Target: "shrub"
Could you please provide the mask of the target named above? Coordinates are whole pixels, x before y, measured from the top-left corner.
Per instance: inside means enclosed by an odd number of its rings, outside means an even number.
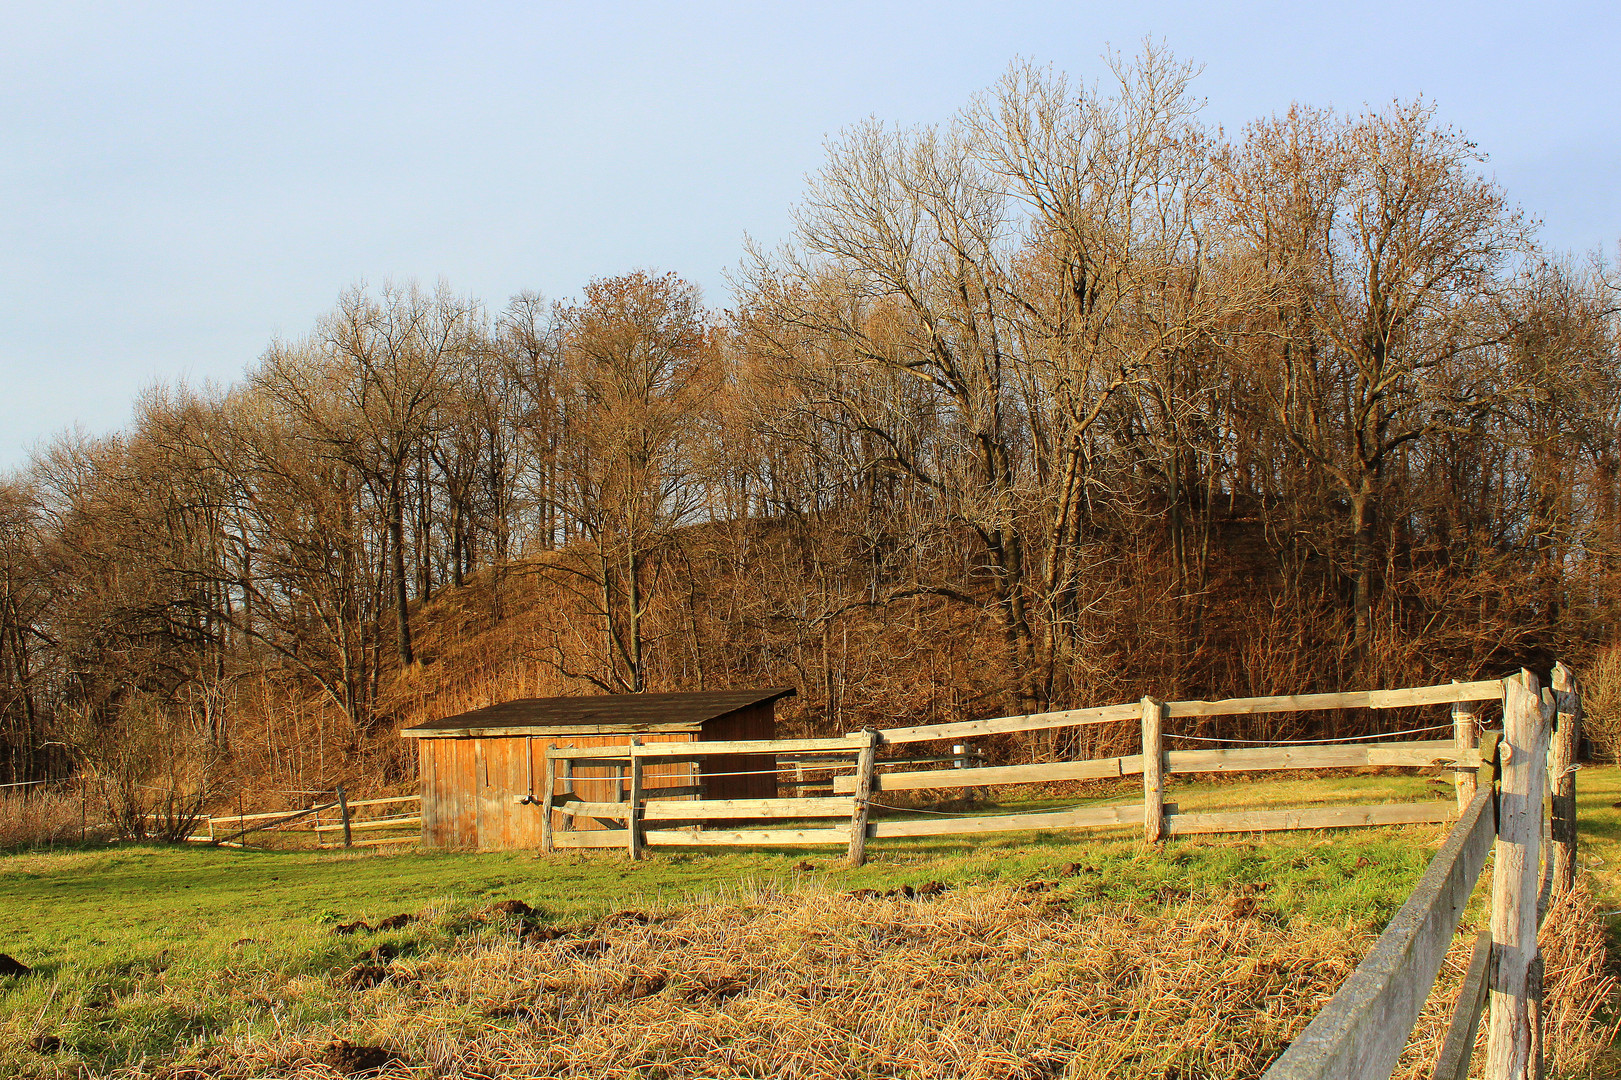
[[[113,829],[121,838],[178,841],[190,836],[203,817],[218,776],[223,754],[209,732],[186,715],[154,697],[141,695],[121,704],[120,708],[91,717],[88,712],[70,720],[70,738],[77,758],[97,792]]]
[[[1600,650],[1582,675],[1584,718],[1584,734],[1592,740],[1598,756],[1608,762],[1621,762],[1621,642]]]
[[[84,822],[84,810],[81,795],[56,783],[31,787],[0,789],[0,851],[79,840]]]

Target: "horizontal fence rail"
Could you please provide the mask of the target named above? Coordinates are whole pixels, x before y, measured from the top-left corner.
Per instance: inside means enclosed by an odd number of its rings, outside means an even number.
[[[1165,702],[1166,717],[1207,717],[1364,708],[1383,709],[1494,700],[1502,695],[1502,679],[1402,689]],[[1141,718],[1141,705],[1136,703],[938,724],[877,730],[878,746],[1133,721]],[[637,756],[670,760],[696,760],[708,755],[784,753],[850,753],[866,746],[863,736],[828,738],[651,744],[637,747]],[[630,746],[614,747],[556,748],[552,757],[620,762],[630,758]]]
[[[1166,772],[1173,774],[1306,770],[1391,766],[1477,768],[1482,763],[1478,749],[1459,749],[1454,742],[1434,740],[1421,742],[1166,751]],[[1120,757],[1025,765],[876,774],[875,788],[884,791],[964,787],[1114,778],[1143,772],[1142,755],[1128,755]],[[835,777],[834,793],[853,791],[853,777]]]
[[[1502,694],[1502,679],[1465,683],[1454,683],[1415,688],[1227,699],[1212,701],[1171,701],[1165,703],[1170,718],[1243,715],[1356,708],[1384,709],[1496,699]]]
[[[339,792],[339,798],[299,809],[211,816],[200,818],[197,825],[206,831],[186,838],[192,841],[239,847],[248,835],[259,832],[310,832],[319,847],[371,847],[420,842],[422,818],[418,810],[404,809],[378,817],[358,817],[354,811],[382,807],[421,805],[421,794],[383,797],[350,801]],[[354,840],[352,833],[396,831],[411,830],[411,835]],[[339,842],[327,842],[338,833],[344,838]]]

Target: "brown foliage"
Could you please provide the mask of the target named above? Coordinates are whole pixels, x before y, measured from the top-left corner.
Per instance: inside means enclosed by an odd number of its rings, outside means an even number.
[[[591,281],[573,303],[520,294],[492,321],[475,300],[408,287],[347,291],[306,340],[273,343],[242,385],[227,391],[153,390],[118,436],[62,439],[0,491],[0,776],[60,775],[67,722],[111,736],[156,715],[185,719],[238,782],[311,790],[348,778],[353,790],[408,782],[412,767],[391,735],[402,722],[522,695],[791,683],[801,691],[788,725],[807,733],[1127,700],[1323,690],[1464,678],[1586,653],[1614,640],[1621,611],[1621,340],[1609,270],[1538,257],[1527,221],[1428,102],[1398,103],[1350,117],[1298,105],[1227,140],[1200,124],[1188,65],[1152,48],[1085,93],[1055,71],[1020,64],[943,127],[858,126],[832,140],[782,250],[749,253],[731,313],[708,312],[690,282],[643,271]],[[1044,751],[1088,753],[1099,733],[1078,733]]]

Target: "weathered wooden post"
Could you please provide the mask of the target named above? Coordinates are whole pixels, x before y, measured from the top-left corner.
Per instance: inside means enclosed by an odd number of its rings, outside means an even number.
[[[343,847],[352,848],[351,819],[345,791],[343,785],[337,785],[336,794],[341,816],[343,837]]]
[[[1555,665],[1551,680],[1558,710],[1556,726],[1550,751],[1549,770],[1552,789],[1552,850],[1550,854],[1552,897],[1556,898],[1574,887],[1577,862],[1576,769],[1583,715],[1580,689],[1572,670],[1561,661]]]
[[[643,801],[644,773],[643,759],[636,753],[641,741],[639,737],[631,737],[630,742],[630,784],[629,801],[626,808],[627,844],[628,855],[631,860],[640,860],[643,856],[643,841],[641,811]]]
[[[569,800],[577,796],[575,781],[575,762],[572,757],[562,758],[563,781],[562,785],[564,794]],[[570,832],[575,830],[575,820],[572,815],[566,814],[562,822],[563,831]]]
[[[1142,700],[1142,745],[1144,808],[1144,834],[1146,843],[1157,843],[1164,837],[1164,778],[1163,725],[1166,709],[1164,704],[1146,695]]]
[[[873,790],[878,732],[869,729],[862,733],[866,743],[858,751],[854,784],[848,856],[850,866],[860,866],[864,864],[866,835],[869,810],[869,801]]]
[[[541,803],[541,840],[543,852],[549,853],[555,850],[553,811],[555,803],[555,787],[557,760],[553,753],[556,748],[556,743],[548,743],[545,754],[544,785]]]
[[[1478,724],[1477,704],[1473,702],[1455,702],[1452,707],[1455,744],[1459,752],[1476,748]],[[1460,814],[1468,807],[1477,789],[1474,773],[1458,770],[1453,773],[1458,807]]]
[[[1541,1065],[1538,1059],[1540,1015],[1537,1006],[1540,961],[1537,946],[1540,847],[1547,747],[1551,714],[1544,711],[1539,682],[1528,670],[1504,682],[1504,731],[1500,751],[1499,815],[1493,878],[1492,932],[1495,949],[1486,1075],[1498,1080],[1540,1080]]]

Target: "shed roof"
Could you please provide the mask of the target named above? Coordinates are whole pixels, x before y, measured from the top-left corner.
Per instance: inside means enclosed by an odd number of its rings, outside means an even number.
[[[606,695],[521,699],[494,705],[402,729],[402,737],[430,737],[499,735],[582,735],[698,731],[704,723],[754,705],[776,701],[796,694],[792,686],[758,689],[652,694]]]

